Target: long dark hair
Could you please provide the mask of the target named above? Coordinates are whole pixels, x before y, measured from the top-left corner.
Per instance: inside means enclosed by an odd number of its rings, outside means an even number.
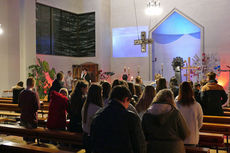
[[[167,89],[166,80],[166,79],[162,77],[160,78],[156,81],[157,87],[156,85],[156,90],[157,94],[160,90],[164,89]]]
[[[155,97],[156,93],[155,88],[153,86],[149,85],[145,87],[143,94],[142,94],[140,99],[137,105],[136,104],[136,109],[138,113],[139,113],[148,109],[152,102],[154,97]]]
[[[83,80],[79,80],[76,85],[72,93],[71,92],[71,96],[70,100],[71,104],[70,110],[71,108],[72,113],[75,113],[75,111],[81,111],[82,104],[84,101],[82,89],[88,87],[88,85],[87,81]]]
[[[102,83],[103,93],[103,98],[104,100],[109,98],[110,90],[111,92],[111,87],[110,83],[106,82],[104,82]]]
[[[86,101],[83,106],[83,115],[84,113],[83,119],[83,123],[86,123],[87,118],[88,108],[90,103],[94,104],[100,107],[103,107],[102,96],[102,87],[100,85],[96,84],[92,84],[89,89]]]
[[[181,83],[179,90],[179,91],[178,101],[181,105],[188,106],[194,103],[195,102],[194,95],[192,88],[189,82],[185,82]]]

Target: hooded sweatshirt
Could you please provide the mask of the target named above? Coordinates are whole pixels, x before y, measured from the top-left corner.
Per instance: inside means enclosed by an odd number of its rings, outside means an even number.
[[[144,115],[143,117],[142,124],[146,140],[148,143],[147,152],[150,153],[181,153],[185,153],[184,145],[183,141],[189,134],[190,133],[188,128],[184,119],[178,110],[173,106],[169,104],[155,102],[147,111]]]

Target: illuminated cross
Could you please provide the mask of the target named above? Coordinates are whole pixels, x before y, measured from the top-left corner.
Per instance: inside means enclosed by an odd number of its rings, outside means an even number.
[[[188,57],[188,63],[186,63],[187,67],[181,67],[181,69],[186,69],[187,71],[188,72],[184,75],[187,76],[187,81],[191,81],[190,76],[190,70],[194,69],[198,69],[200,67],[191,67],[190,62],[190,57]],[[185,62],[186,62],[186,61],[185,60]]]
[[[153,40],[151,39],[146,39],[146,32],[142,31],[144,32],[141,32],[141,39],[135,40],[134,41],[134,45],[141,45],[141,52],[146,52],[146,45],[148,44],[152,44],[153,42]]]

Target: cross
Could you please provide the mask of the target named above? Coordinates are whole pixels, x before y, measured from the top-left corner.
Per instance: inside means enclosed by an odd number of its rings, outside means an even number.
[[[221,70],[221,69],[218,71],[225,72],[229,72],[229,79],[228,92],[228,101],[227,106],[229,106],[230,102],[230,69],[226,70]],[[229,68],[230,68],[230,66],[226,66]]]
[[[146,32],[142,31],[141,34],[141,39],[135,40],[134,41],[134,45],[141,45],[141,52],[146,52],[146,45],[148,44],[152,44],[153,43],[153,39],[146,39]]]
[[[190,76],[190,70],[194,69],[198,69],[200,67],[191,67],[190,62],[190,57],[188,57],[188,63],[186,63],[187,67],[181,67],[181,69],[186,69],[187,71],[186,75],[187,77],[187,81],[191,81]],[[186,61],[185,60],[185,62],[186,62]]]

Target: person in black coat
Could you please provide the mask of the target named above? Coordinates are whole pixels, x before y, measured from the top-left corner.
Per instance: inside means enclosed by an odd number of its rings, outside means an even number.
[[[91,80],[87,70],[85,67],[82,72],[82,74],[81,79],[85,80],[89,83],[90,83],[90,79]]]
[[[23,87],[23,83],[21,80],[20,83],[19,81],[15,87],[14,86],[12,90],[13,94],[13,102],[14,104],[18,104],[18,99],[19,95],[21,92],[22,91],[26,88]]]
[[[50,95],[51,91],[54,91],[59,92],[60,89],[63,88],[64,84],[64,82],[62,81],[64,77],[63,73],[59,72],[58,74],[57,72],[56,78],[53,82],[48,94],[48,102],[50,99]]]
[[[98,111],[95,115],[92,121],[90,134],[91,138],[91,144],[92,152],[99,153],[146,153],[146,147],[145,140],[140,121],[139,117],[133,113],[127,110],[132,96],[129,90],[124,86],[119,85],[114,87],[110,96],[111,102],[104,108]]]
[[[201,92],[201,104],[204,114],[204,115],[208,115],[221,116],[223,115],[223,111],[222,106],[223,105],[225,104],[228,98],[226,93],[223,87],[217,83],[216,79],[215,81],[216,74],[212,72],[209,72],[207,75],[207,79],[208,83],[204,86],[202,87]]]

